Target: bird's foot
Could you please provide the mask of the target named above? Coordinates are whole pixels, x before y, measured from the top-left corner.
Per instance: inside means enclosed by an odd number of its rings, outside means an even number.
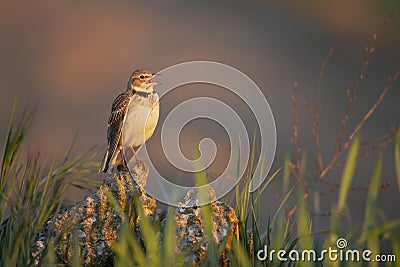
[[[129,170],[127,166],[124,164],[120,164],[116,166],[117,171],[121,172],[124,171],[128,171]]]

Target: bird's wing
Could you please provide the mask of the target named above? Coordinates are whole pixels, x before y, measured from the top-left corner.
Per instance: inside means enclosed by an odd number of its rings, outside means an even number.
[[[121,133],[125,115],[131,98],[133,94],[129,90],[117,96],[112,105],[111,113],[108,122],[107,137],[109,146],[109,150],[110,154],[114,154],[115,150],[116,149],[121,138]]]

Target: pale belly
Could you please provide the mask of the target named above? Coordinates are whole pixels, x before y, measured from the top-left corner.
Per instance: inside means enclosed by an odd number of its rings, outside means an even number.
[[[136,147],[141,145],[149,139],[153,134],[157,124],[159,116],[159,107],[158,98],[159,97],[155,96],[145,102],[145,98],[141,98],[140,101],[135,101],[135,96],[131,101],[129,105],[122,130],[122,145],[125,147]]]

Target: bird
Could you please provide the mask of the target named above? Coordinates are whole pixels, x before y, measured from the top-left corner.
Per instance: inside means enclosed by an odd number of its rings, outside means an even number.
[[[107,127],[107,142],[108,140],[107,150],[102,161],[99,171],[105,173],[109,172],[110,166],[115,166],[116,160],[119,154],[121,159],[119,164],[126,164],[123,148],[125,149],[130,148],[138,161],[137,153],[142,146],[153,134],[158,122],[159,114],[159,97],[154,87],[159,84],[151,80],[158,75],[146,70],[135,70],[130,77],[127,86],[126,91],[118,95],[112,103],[111,111]]]

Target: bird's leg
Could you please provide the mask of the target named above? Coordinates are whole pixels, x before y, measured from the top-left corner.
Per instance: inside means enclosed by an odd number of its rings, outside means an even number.
[[[133,146],[130,147],[136,159],[136,162],[140,161],[139,160],[137,153],[137,152],[139,149],[136,151],[135,150]]]
[[[137,154],[143,145],[142,143],[141,145],[139,145],[136,151]]]
[[[127,165],[126,160],[122,149],[121,147],[120,152],[121,156],[119,164],[120,165],[126,166]]]
[[[124,171],[128,169],[129,169],[128,164],[126,160],[125,155],[124,155],[122,147],[121,148],[119,151],[121,156],[120,155],[120,160],[118,165],[117,168],[118,171]]]

